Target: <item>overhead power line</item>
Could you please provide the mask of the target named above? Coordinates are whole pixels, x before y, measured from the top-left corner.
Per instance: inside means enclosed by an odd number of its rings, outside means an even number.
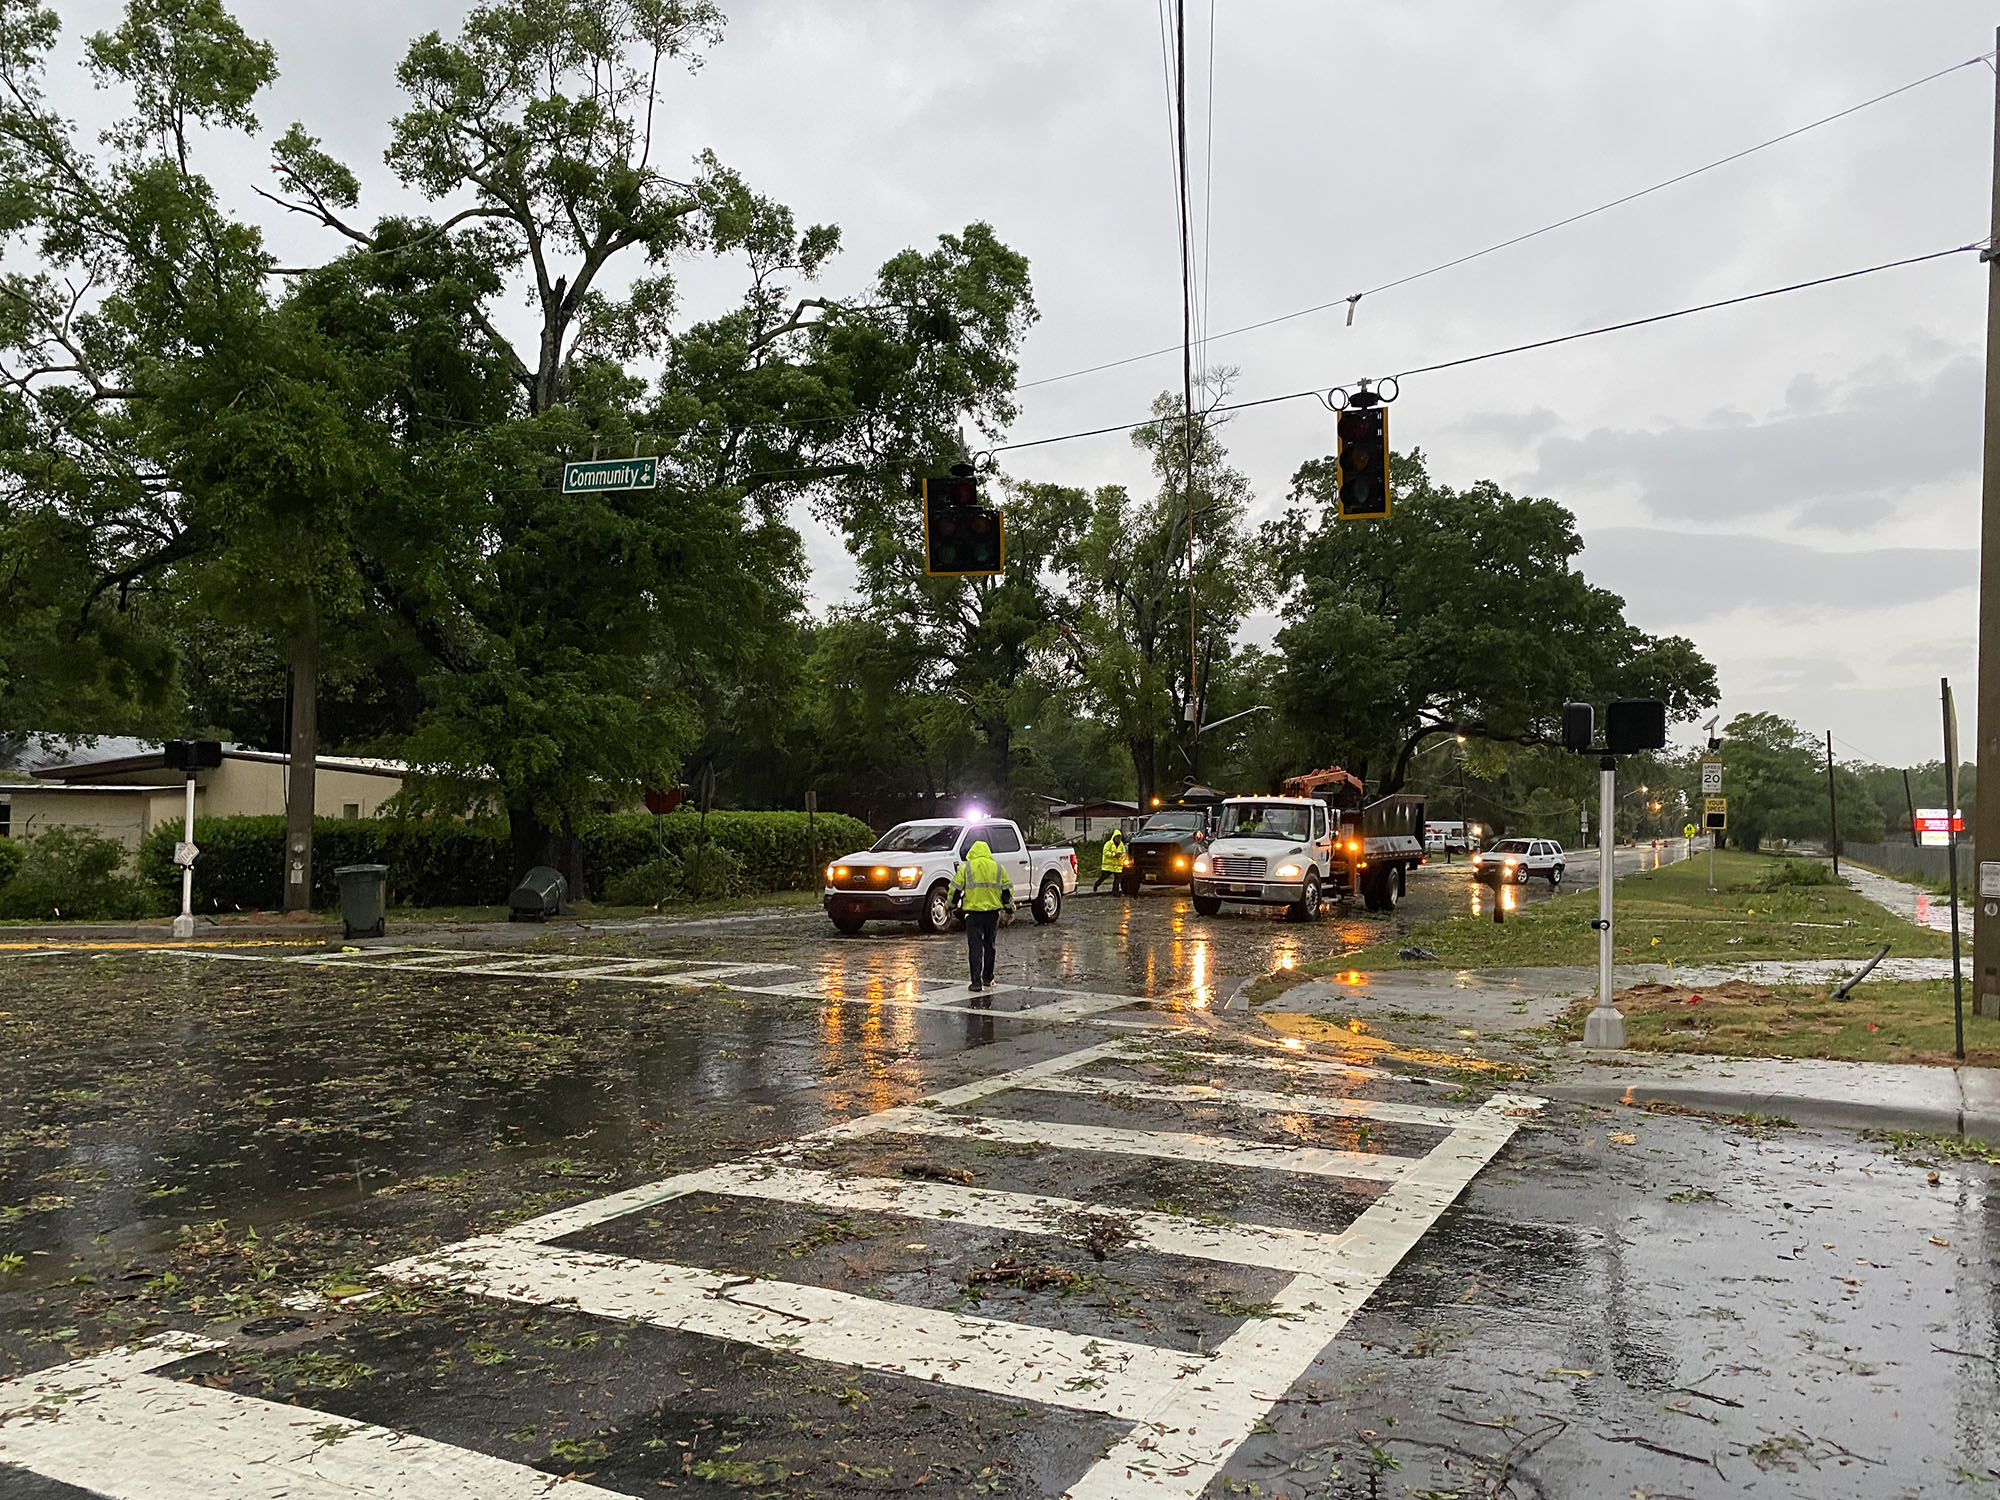
[[[1445,370],[1766,299],[1984,249],[1984,240],[1940,250],[1652,315],[1405,369],[1395,373],[1395,380]],[[1135,431],[1156,424],[1158,418],[1149,419],[998,445],[988,451],[996,454],[1114,433]],[[1211,409],[1216,413],[1231,412],[1310,397],[1325,399],[1325,388],[1316,387],[1284,394],[1219,405]]]
[[[1712,161],[1533,229],[1347,296],[1205,336],[1205,343],[1236,336],[1343,306],[1354,307],[1364,298],[1395,289],[1508,249],[1646,197],[1741,160],[1970,67],[1988,64],[1995,54],[1987,53],[1957,63]],[[1179,344],[1017,384],[1016,389],[1029,389],[1180,352]]]

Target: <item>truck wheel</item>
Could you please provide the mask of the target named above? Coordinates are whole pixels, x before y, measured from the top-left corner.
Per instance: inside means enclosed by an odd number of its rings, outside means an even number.
[[[1308,871],[1305,880],[1301,900],[1287,908],[1287,915],[1294,921],[1306,922],[1316,920],[1320,914],[1321,906],[1320,880],[1316,872]]]
[[[1118,880],[1118,887],[1121,892],[1128,897],[1134,897],[1138,895],[1142,887],[1143,877],[1135,871],[1121,873]]]
[[[1055,922],[1061,914],[1063,895],[1060,879],[1054,875],[1045,879],[1031,908],[1034,921],[1039,925],[1046,925]]]
[[[918,916],[919,931],[926,933],[939,933],[948,929],[951,917],[950,886],[948,882],[939,881],[930,888]]]
[[[863,930],[866,919],[858,916],[844,914],[832,916],[831,920],[838,931],[845,935],[855,935]]]
[[[1401,869],[1397,867],[1384,868],[1379,884],[1378,901],[1378,910],[1392,913],[1401,894]]]
[[[1371,912],[1381,910],[1381,881],[1377,871],[1371,870],[1359,876],[1358,886],[1364,909]]]
[[[1197,913],[1206,917],[1212,917],[1218,915],[1221,909],[1222,903],[1219,897],[1196,895],[1191,898],[1193,906]]]

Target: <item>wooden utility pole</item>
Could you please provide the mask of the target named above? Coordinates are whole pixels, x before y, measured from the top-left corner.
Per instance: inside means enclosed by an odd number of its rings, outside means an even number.
[[[2000,73],[1996,73],[1995,146],[1992,181],[1991,238],[1981,257],[1988,273],[1988,315],[1986,337],[1986,391],[1982,485],[1976,761],[1982,777],[1992,778],[1975,810],[1974,843],[1976,865],[1973,943],[1975,964],[1974,1009],[1976,1015],[2000,1018],[2000,895],[1987,894],[1994,888],[1987,871],[2000,875],[2000,261],[1994,258],[2000,241]]]
[[[1827,730],[1825,741],[1826,766],[1829,803],[1830,833],[1829,845],[1832,858],[1833,874],[1839,875],[1840,846],[1837,817],[1837,801],[1835,785],[1835,771],[1831,730]]]

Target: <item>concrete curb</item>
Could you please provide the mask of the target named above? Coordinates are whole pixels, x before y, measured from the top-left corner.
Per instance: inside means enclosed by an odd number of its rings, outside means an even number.
[[[1905,1130],[1962,1135],[2000,1142],[2000,1074],[1991,1069],[1934,1067],[1916,1064],[1863,1064],[1811,1060],[1731,1059],[1686,1054],[1618,1053],[1602,1058],[1575,1050],[1538,1089],[1547,1096],[1572,1102],[1640,1107],[1654,1101],[1726,1115],[1754,1114],[1786,1119],[1800,1125],[1851,1130]]]

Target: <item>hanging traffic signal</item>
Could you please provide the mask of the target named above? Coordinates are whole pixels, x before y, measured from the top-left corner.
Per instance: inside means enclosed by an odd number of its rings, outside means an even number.
[[[1343,519],[1375,519],[1388,517],[1390,510],[1386,405],[1361,399],[1374,393],[1363,390],[1339,415],[1337,424],[1338,454],[1337,515]]]
[[[1004,521],[998,509],[981,505],[977,478],[969,465],[959,464],[946,476],[924,478],[925,570],[929,576],[990,576],[1002,573],[1004,562]]]

